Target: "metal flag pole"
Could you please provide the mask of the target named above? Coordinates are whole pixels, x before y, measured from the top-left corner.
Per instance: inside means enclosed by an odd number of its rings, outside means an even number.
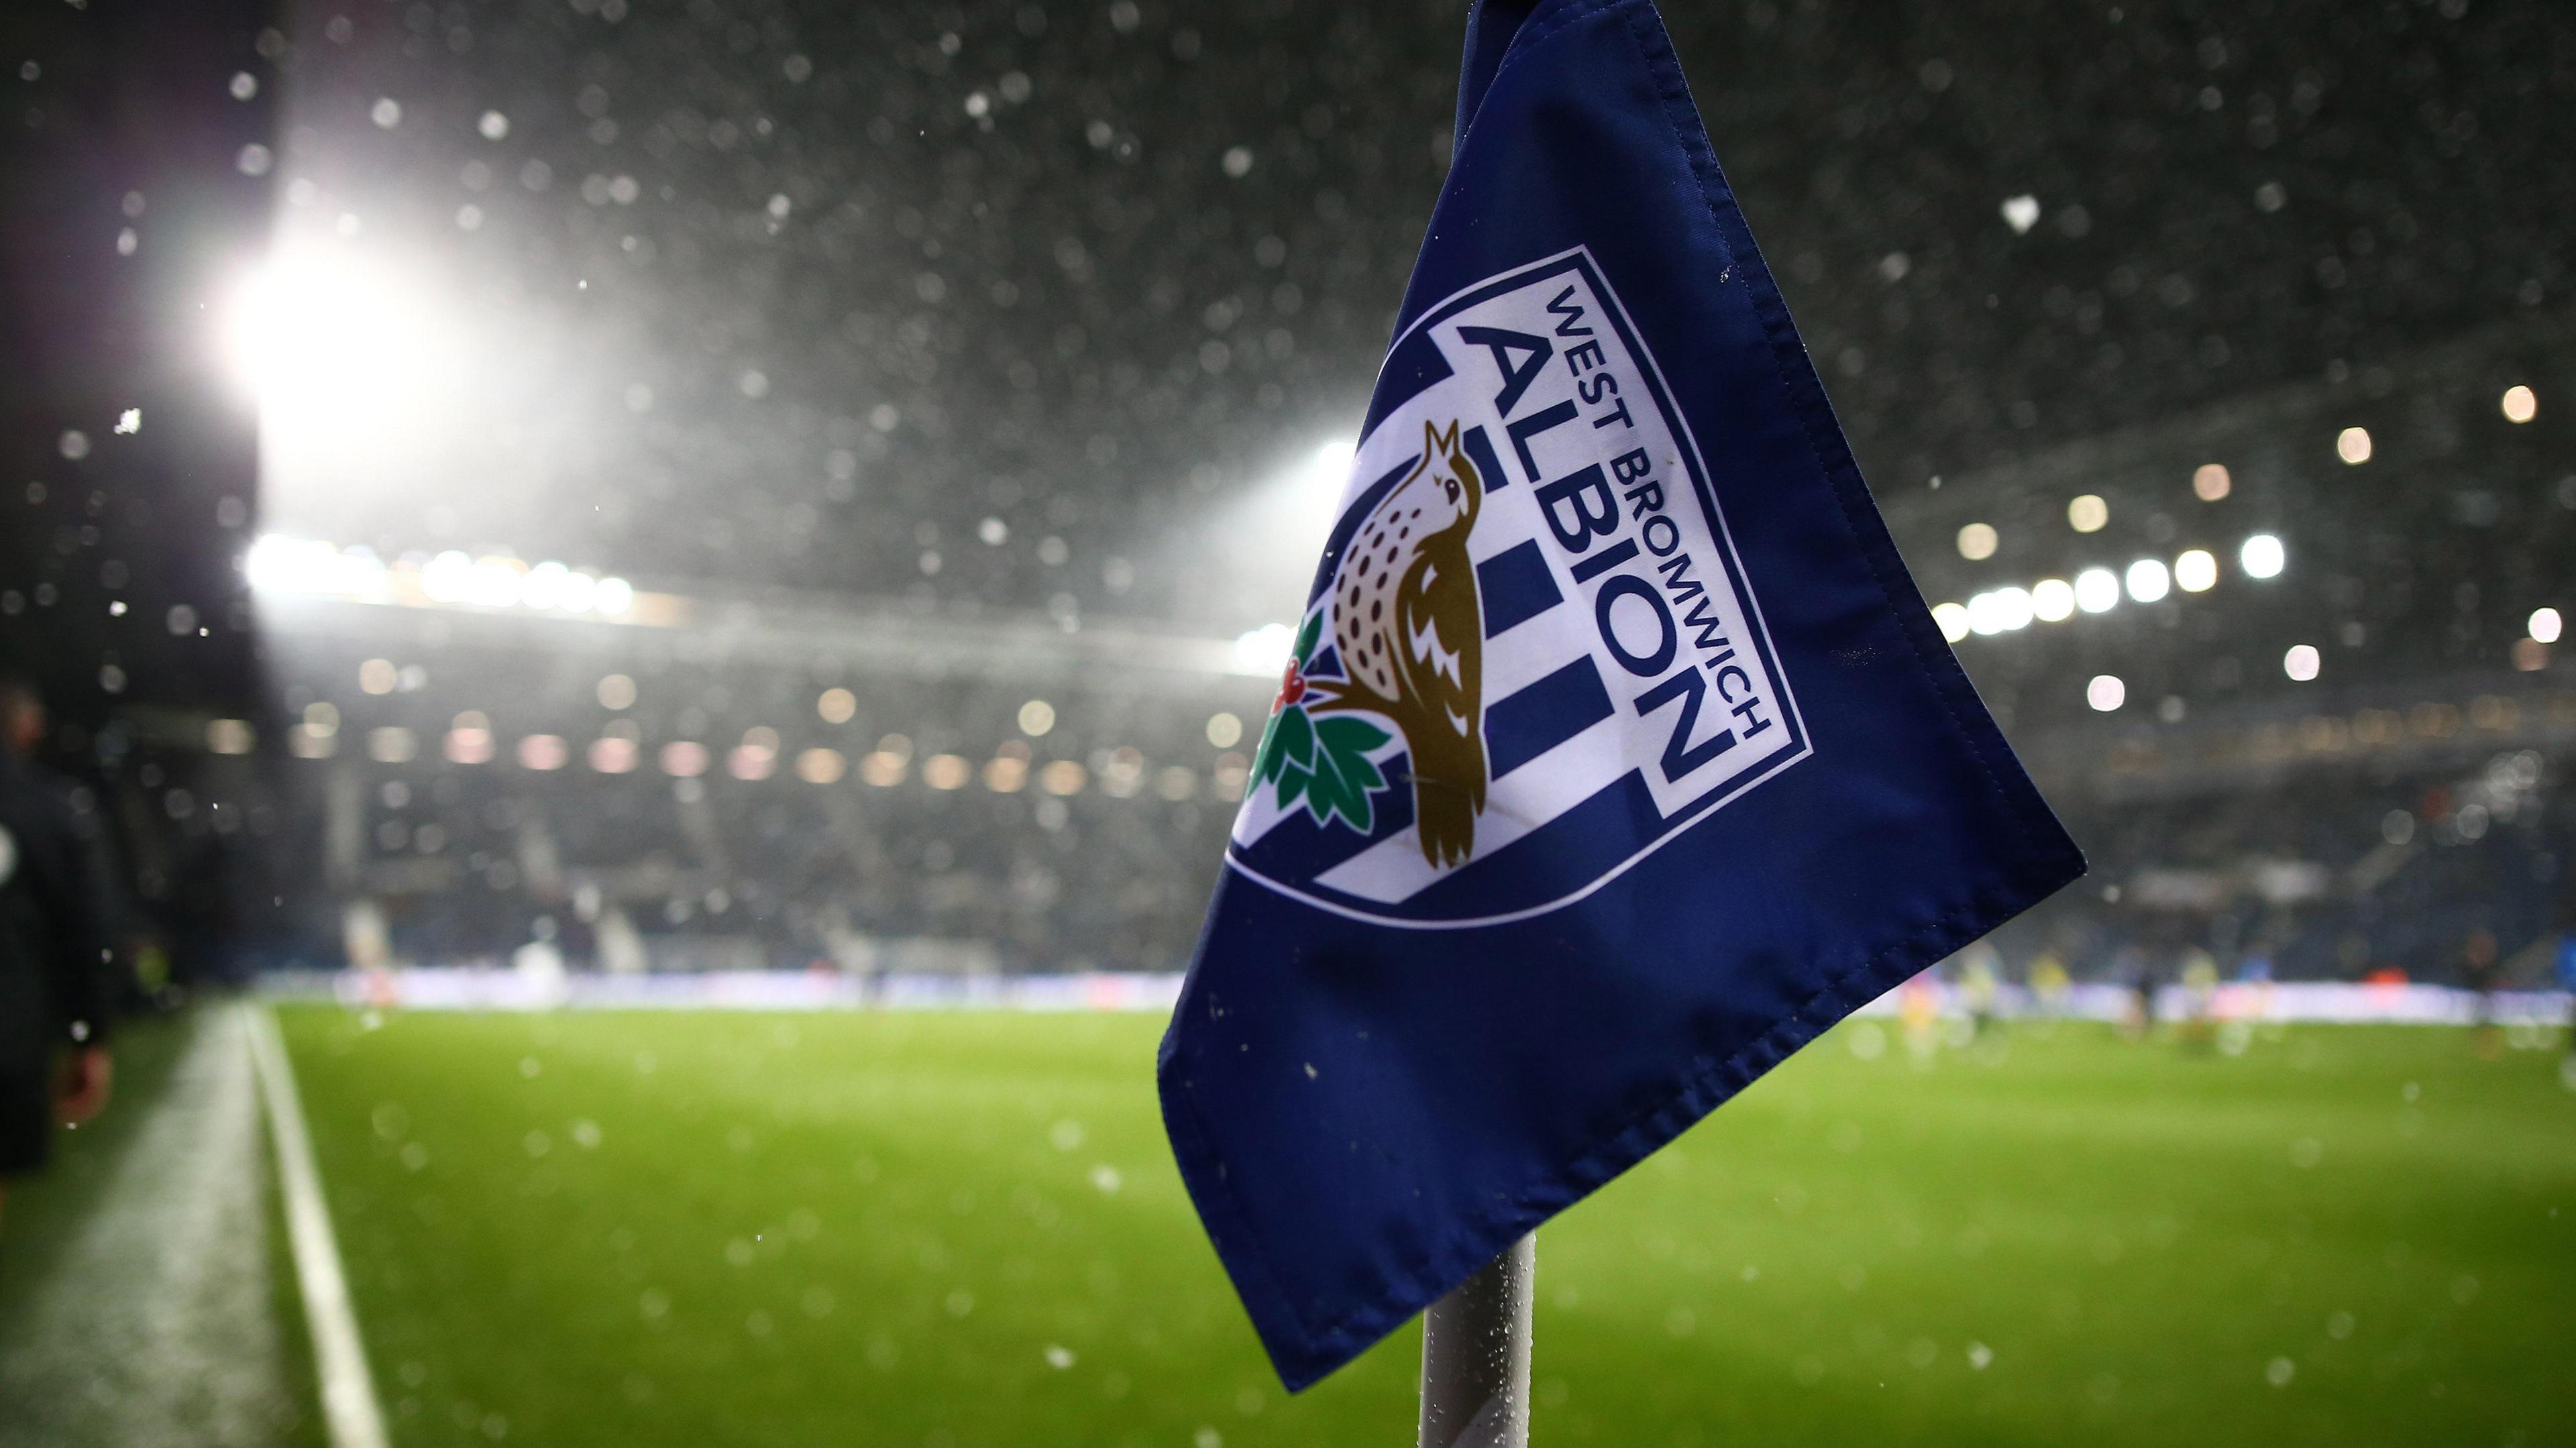
[[[1526,1236],[1425,1311],[1419,1448],[1527,1448],[1536,1236]]]

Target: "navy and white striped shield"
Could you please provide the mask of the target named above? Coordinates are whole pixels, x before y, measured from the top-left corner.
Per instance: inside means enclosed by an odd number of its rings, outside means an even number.
[[[1360,918],[1421,925],[1496,923],[1550,912],[1598,888],[1709,812],[1808,756],[1808,738],[1709,484],[1707,467],[1651,356],[1593,258],[1578,248],[1478,283],[1422,314],[1397,341],[1312,598],[1286,701],[1274,714],[1231,845],[1234,869],[1295,898]],[[1427,786],[1436,812],[1443,783],[1417,756],[1441,732],[1480,741],[1482,801],[1469,801],[1455,851],[1426,850],[1416,803]],[[1336,728],[1337,714],[1369,719],[1376,744],[1358,755],[1378,778],[1361,812],[1332,807],[1357,785],[1295,788]],[[1444,579],[1417,480],[1446,473],[1478,495],[1458,570]],[[1446,647],[1431,614],[1446,587],[1474,614],[1474,640]],[[1375,680],[1352,668],[1345,647],[1380,662]],[[1407,582],[1424,615],[1409,618],[1397,596]],[[1294,747],[1320,723],[1317,750]]]
[[[1311,590],[1159,1071],[1166,1121],[1191,1196],[1284,1379],[1301,1387],[1362,1350],[1545,1219],[1643,1157],[1837,1019],[2075,878],[2083,864],[1968,686],[1895,553],[1711,151],[1650,0],[1481,3],[1470,22],[1455,160],[1383,365],[1337,523]]]

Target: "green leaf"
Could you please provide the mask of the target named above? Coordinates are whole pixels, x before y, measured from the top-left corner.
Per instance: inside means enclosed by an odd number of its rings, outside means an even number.
[[[1326,746],[1342,756],[1363,755],[1385,744],[1392,736],[1361,718],[1345,714],[1325,718],[1316,726]]]
[[[1368,792],[1345,779],[1337,803],[1340,811],[1355,829],[1364,834],[1373,827],[1374,812]]]
[[[1362,719],[1348,716],[1332,716],[1318,722],[1319,744],[1333,759],[1338,771],[1352,788],[1353,799],[1364,801],[1367,792],[1386,787],[1383,775],[1366,756],[1368,751],[1383,745],[1392,736]]]
[[[1319,609],[1308,616],[1297,634],[1292,652],[1302,672],[1307,663],[1312,657],[1318,641],[1324,613]]]
[[[1360,786],[1345,773],[1343,777],[1340,799],[1341,812],[1354,828],[1365,835],[1373,826],[1374,812],[1368,790]]]
[[[1330,751],[1320,751],[1313,762],[1312,775],[1304,795],[1308,808],[1318,823],[1328,824],[1339,806],[1346,786],[1334,766]]]
[[[1316,738],[1312,720],[1302,707],[1289,706],[1276,717],[1282,751],[1289,762],[1311,770],[1315,751]]]
[[[1364,834],[1373,823],[1373,812],[1366,791],[1352,784],[1331,750],[1319,752],[1312,783],[1307,792],[1308,805],[1319,823],[1328,823],[1333,813],[1339,813]]]
[[[1284,809],[1295,803],[1313,780],[1313,775],[1301,769],[1289,768],[1283,773],[1278,793],[1280,805]]]
[[[1282,714],[1274,714],[1266,723],[1262,737],[1256,750],[1253,771],[1255,781],[1260,784],[1268,784],[1275,781],[1284,763],[1284,755],[1280,746]]]
[[[1334,756],[1338,767],[1344,776],[1364,792],[1380,790],[1386,787],[1385,779],[1375,764],[1362,754],[1336,752]]]

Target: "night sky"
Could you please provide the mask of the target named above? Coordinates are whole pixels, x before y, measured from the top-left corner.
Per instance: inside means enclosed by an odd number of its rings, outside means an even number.
[[[248,627],[230,564],[261,528],[417,556],[449,548],[563,559],[662,589],[726,596],[780,588],[967,611],[1167,619],[1228,636],[1293,608],[1330,485],[1300,472],[1354,427],[1448,156],[1461,6],[841,5],[713,0],[206,7],[185,28],[106,2],[15,13],[11,330],[34,365],[12,399],[12,455],[33,482],[11,553],[126,662],[169,648],[156,629],[184,604],[216,634]],[[2564,395],[2576,32],[2547,4],[1672,5],[1668,17],[1715,141],[1906,555],[1931,600],[2279,529],[2304,585],[2184,620],[2171,603],[1962,653],[2003,712],[2111,660],[2157,695],[2213,699],[2276,673],[2257,656],[2294,634],[2331,640],[2382,676],[2502,666],[2535,589],[2576,563]],[[328,447],[273,429],[254,485],[242,402],[211,359],[267,215],[294,266],[353,267],[436,335],[380,379],[356,368]],[[2355,472],[2333,460],[2335,430],[2366,421],[2381,461]],[[2111,499],[2109,530],[2079,540],[2063,509],[2083,489]],[[2495,396],[2522,380],[2541,388],[2538,426],[2498,423]],[[2206,508],[2188,480],[2208,460],[2236,468],[2234,500]],[[181,695],[204,684],[176,655],[128,670]],[[1963,559],[1953,535],[1975,521],[2001,530],[1991,561]],[[111,421],[148,396],[146,431],[113,436]],[[1,633],[43,612],[25,586]]]
[[[479,355],[503,362],[456,395],[472,416],[428,443],[273,498],[272,522],[395,551],[453,546],[563,555],[655,579],[770,583],[1006,607],[1187,615],[1248,627],[1278,607],[1233,506],[1355,421],[1449,152],[1459,7],[870,6],[577,3],[299,6],[280,55],[282,229],[390,256],[472,311]],[[1670,18],[1716,142],[1882,497],[2010,456],[2411,349],[2555,302],[2567,284],[2566,151],[2576,46],[2542,6],[2428,5],[1858,7],[1676,5]],[[2005,202],[2026,195],[2038,209],[2017,232]]]

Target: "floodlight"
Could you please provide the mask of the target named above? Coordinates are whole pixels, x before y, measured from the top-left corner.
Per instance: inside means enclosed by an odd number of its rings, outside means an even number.
[[[2171,573],[2163,562],[2153,559],[2144,559],[2134,562],[2127,571],[2126,578],[2127,589],[2131,598],[2140,603],[2153,603],[2166,597],[2171,585]]]
[[[2203,592],[2214,586],[2218,577],[2218,564],[2213,554],[2203,549],[2191,549],[2180,555],[2173,566],[2172,575],[2175,585],[2187,592]]]
[[[1235,643],[1234,653],[1238,668],[1245,673],[1267,677],[1282,672],[1290,658],[1294,640],[1293,632],[1285,624],[1271,623],[1240,635]]]
[[[222,320],[223,354],[239,388],[259,407],[265,443],[293,454],[346,449],[380,452],[436,422],[438,395],[455,370],[460,345],[455,330],[416,281],[344,244],[285,249],[237,283]]]
[[[2035,617],[2042,622],[2059,622],[2071,617],[2078,607],[2078,596],[2075,588],[2064,579],[2050,578],[2038,581],[2031,589],[2032,606]]]

